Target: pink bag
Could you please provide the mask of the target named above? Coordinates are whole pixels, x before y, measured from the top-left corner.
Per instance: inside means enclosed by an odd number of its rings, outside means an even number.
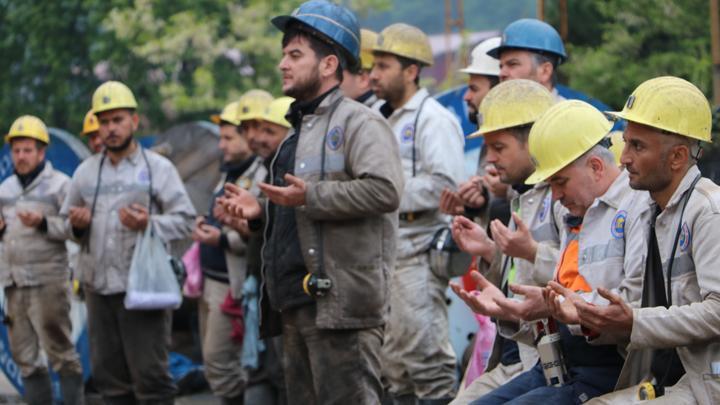
[[[198,242],[194,242],[191,246],[185,253],[182,258],[186,271],[186,278],[183,287],[183,295],[189,298],[198,298],[202,295],[203,285],[203,277],[200,262],[200,247]]]
[[[483,374],[487,365],[493,346],[496,333],[496,326],[489,317],[482,315],[475,314],[476,319],[479,327],[475,338],[475,342],[472,356],[467,367],[465,382],[465,387],[467,387],[476,379]]]

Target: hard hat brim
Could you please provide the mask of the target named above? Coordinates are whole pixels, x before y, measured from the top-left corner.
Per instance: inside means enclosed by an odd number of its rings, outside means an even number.
[[[481,137],[485,136],[479,131],[477,131],[472,133],[467,136],[466,135],[466,139],[472,139]]]
[[[284,15],[282,16],[277,16],[271,19],[271,23],[278,29],[284,33],[286,30],[287,26],[289,22],[294,21],[302,23],[303,22],[291,16]]]
[[[219,125],[221,120],[219,114],[214,114],[210,116],[210,121],[217,125]]]
[[[536,48],[527,46],[512,46],[502,45],[488,51],[487,55],[499,60],[500,59],[500,55],[503,51],[512,49],[540,53],[555,55],[558,59],[558,65],[562,64],[568,59],[567,55],[563,55],[558,53],[549,51],[545,49]]]
[[[478,69],[474,69],[470,67],[466,67],[468,68],[459,69],[458,72],[463,73],[475,75],[498,77],[500,75],[495,72],[491,72],[483,70]]]
[[[525,184],[530,185],[534,185],[545,181],[559,170],[551,171],[550,169],[545,171],[535,171],[526,179]]]

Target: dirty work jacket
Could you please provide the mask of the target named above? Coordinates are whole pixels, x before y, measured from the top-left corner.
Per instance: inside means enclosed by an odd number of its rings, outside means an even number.
[[[150,200],[149,192],[150,174],[152,175],[152,214],[150,220],[157,235],[165,242],[189,237],[196,213],[178,173],[171,162],[153,151],[145,150],[150,167],[150,173],[141,152],[141,147],[138,143],[135,151],[115,166],[105,157],[98,184],[98,175],[103,154],[95,154],[82,162],[73,175],[69,191],[60,214],[67,216],[71,207],[84,206],[91,210],[97,189],[97,201],[90,228],[79,235],[75,234],[68,219],[66,225],[68,234],[82,245],[78,257],[78,269],[83,285],[96,294],[106,295],[125,292],[128,274],[138,232],[130,230],[120,222],[119,209],[134,204],[139,204],[147,208]],[[87,238],[87,244],[83,247],[83,238]]]
[[[375,327],[384,324],[388,308],[388,279],[395,263],[398,208],[403,187],[403,179],[397,144],[391,130],[382,116],[363,105],[344,97],[340,89],[335,89],[323,100],[313,114],[304,115],[301,123],[302,129],[295,155],[295,175],[306,182],[306,204],[296,208],[297,229],[304,260],[309,272],[326,275],[332,282],[332,287],[324,297],[317,298],[316,326],[321,329],[346,329]],[[270,278],[268,263],[263,263],[264,280]],[[293,128],[286,139],[293,135]],[[266,218],[265,225],[271,222]]]
[[[405,181],[405,185],[399,210],[400,214],[422,213],[412,221],[400,220],[398,244],[398,259],[412,257],[428,249],[436,231],[449,223],[450,217],[439,212],[439,200],[443,189],[457,190],[458,186],[464,179],[464,136],[456,117],[429,95],[426,89],[420,89],[406,104],[391,113],[388,119],[399,147]],[[413,148],[415,149],[414,176],[413,172]],[[417,128],[413,127],[417,119]]]
[[[5,221],[6,226],[2,239],[2,254],[0,262],[0,284],[4,287],[14,284],[21,287],[42,285],[48,283],[69,281],[69,272],[67,254],[65,243],[66,236],[64,222],[59,213],[70,184],[69,177],[53,168],[50,162],[46,160],[44,169],[24,190],[16,174],[12,175],[0,184],[0,210]],[[23,225],[16,213],[24,210],[32,210],[41,212],[45,218],[47,226],[46,232]]]
[[[720,404],[720,376],[712,373],[711,366],[719,367],[720,357],[720,244],[718,240],[720,225],[720,187],[707,178],[700,179],[690,197],[680,223],[681,213],[685,195],[695,178],[701,174],[695,165],[687,173],[664,209],[656,219],[656,233],[666,283],[668,265],[678,228],[680,231],[672,269],[670,295],[672,299],[670,307],[633,308],[633,325],[628,348],[629,353],[618,383],[618,389],[639,382],[632,377],[637,377],[638,364],[646,359],[646,349],[676,348],[686,373],[681,379],[688,379],[695,399],[701,404]],[[649,224],[657,205],[650,203],[645,205],[641,217],[649,231]],[[629,247],[628,254],[646,255],[646,240],[642,240],[642,245]],[[649,373],[649,366],[642,371]]]

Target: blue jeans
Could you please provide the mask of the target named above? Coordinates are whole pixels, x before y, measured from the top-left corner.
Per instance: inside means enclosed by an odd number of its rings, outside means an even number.
[[[569,370],[570,377],[568,382],[562,387],[548,387],[539,362],[535,367],[525,372],[498,388],[471,403],[471,405],[509,404],[517,405],[524,404],[533,405],[543,403],[555,405],[570,405],[581,404],[592,398],[605,394],[613,390],[620,372],[620,367],[574,367]]]

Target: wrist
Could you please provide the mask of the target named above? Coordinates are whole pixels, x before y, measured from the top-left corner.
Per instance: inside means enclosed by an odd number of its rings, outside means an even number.
[[[497,248],[495,243],[491,240],[489,240],[486,248],[479,252],[479,256],[482,257],[483,260],[489,264],[491,264],[494,260]]]

